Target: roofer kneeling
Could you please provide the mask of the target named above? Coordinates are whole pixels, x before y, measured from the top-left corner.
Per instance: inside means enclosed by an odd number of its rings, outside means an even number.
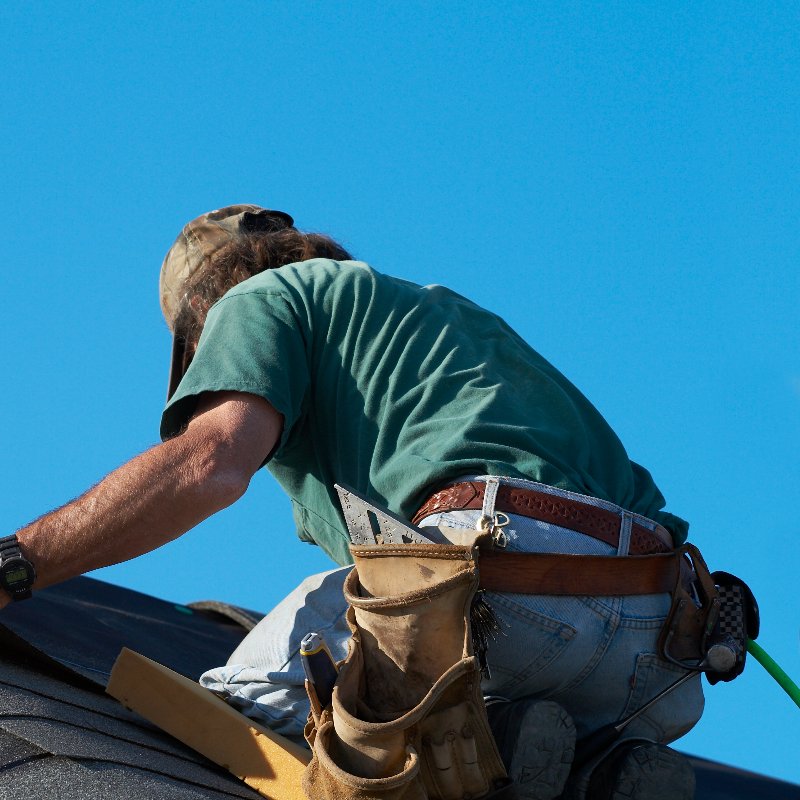
[[[420,286],[379,273],[326,236],[300,232],[288,214],[240,204],[206,214],[187,224],[168,253],[161,271],[161,305],[174,338],[169,398],[161,423],[162,443],[121,467],[80,498],[25,527],[3,545],[36,567],[36,588],[148,551],[176,537],[239,497],[263,464],[291,496],[299,537],[318,544],[339,564],[357,566],[310,578],[260,622],[224,666],[208,671],[202,682],[242,710],[288,736],[301,737],[309,713],[299,643],[308,631],[322,632],[337,660],[345,657],[330,706],[315,709],[308,731],[315,753],[304,784],[310,798],[558,798],[627,798],[674,800],[692,797],[694,780],[688,762],[665,745],[691,729],[703,710],[700,670],[716,669],[715,679],[728,679],[739,672],[745,655],[733,640],[720,644],[724,658],[710,659],[720,595],[696,550],[683,548],[689,525],[663,510],[664,500],[646,469],[631,461],[613,430],[578,389],[495,315],[443,286]],[[450,544],[351,545],[335,483],[352,489],[423,531],[438,532]],[[592,732],[622,720],[627,724],[600,745]],[[25,596],[34,580],[20,571],[11,595]],[[263,556],[274,552],[276,531],[266,530]]]

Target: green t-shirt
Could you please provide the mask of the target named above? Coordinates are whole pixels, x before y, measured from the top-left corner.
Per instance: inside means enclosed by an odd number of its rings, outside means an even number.
[[[442,286],[420,286],[381,274],[361,262],[316,259],[266,271],[234,287],[210,309],[195,357],[162,417],[161,432],[164,439],[179,432],[194,412],[197,395],[207,391],[234,390],[263,396],[285,419],[281,440],[267,466],[291,498],[299,537],[318,544],[339,564],[349,563],[348,538],[333,484],[346,484],[409,519],[432,492],[458,476],[489,474],[525,478],[611,501],[665,524],[680,543],[686,538],[687,522],[661,511],[665,501],[646,470],[629,460],[623,445],[599,413],[571,383],[495,315]]]

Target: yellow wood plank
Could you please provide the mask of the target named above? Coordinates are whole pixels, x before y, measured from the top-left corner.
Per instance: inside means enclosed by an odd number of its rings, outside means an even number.
[[[308,751],[241,714],[205,688],[156,662],[124,647],[112,670],[107,692],[126,706],[235,775],[269,800],[306,800],[301,788],[301,777],[311,755]]]

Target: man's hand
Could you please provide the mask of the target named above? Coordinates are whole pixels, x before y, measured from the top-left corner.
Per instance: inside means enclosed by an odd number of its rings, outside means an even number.
[[[17,532],[21,551],[37,568],[35,590],[97,568],[130,559],[171,541],[217,511],[233,503],[244,493],[252,476],[271,453],[280,436],[284,418],[265,400],[255,395],[232,392],[220,392],[201,395],[197,411],[183,434],[156,446],[121,466],[76,500],[44,516]],[[5,592],[0,591],[0,609],[10,602]]]

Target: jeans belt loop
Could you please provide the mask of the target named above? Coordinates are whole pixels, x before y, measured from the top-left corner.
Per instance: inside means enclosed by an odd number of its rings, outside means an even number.
[[[499,486],[499,479],[496,477],[489,477],[486,481],[481,516],[480,525],[486,526],[490,525],[494,518],[495,514],[495,505],[497,493]]]
[[[507,546],[508,539],[504,529],[511,521],[506,513],[496,511],[496,500],[500,483],[500,479],[496,477],[487,477],[485,484],[481,515],[476,526],[477,530],[488,532],[491,536],[494,546],[504,550]]]
[[[629,553],[633,521],[631,512],[622,509],[621,516],[621,520],[618,546],[617,551],[617,556],[628,556]]]

